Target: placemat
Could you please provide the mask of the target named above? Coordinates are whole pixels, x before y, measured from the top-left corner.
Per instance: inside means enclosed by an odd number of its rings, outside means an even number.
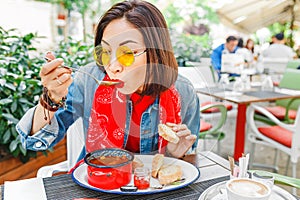
[[[203,191],[210,186],[216,183],[229,179],[229,176],[227,176],[215,179],[202,182],[195,183],[181,189],[172,191],[148,195],[120,195],[104,193],[84,188],[76,184],[72,179],[70,175],[62,175],[54,177],[44,179],[44,183],[47,196],[47,199],[52,200],[57,199],[64,200],[68,200],[76,198],[95,198],[103,200],[114,199],[122,200],[142,199],[148,200],[165,199],[173,199],[177,200],[182,199],[197,200]]]
[[[272,91],[252,91],[248,92],[243,93],[248,96],[252,96],[260,98],[266,98],[264,97],[271,98],[275,98],[287,96],[288,95]],[[291,97],[292,99],[292,96]]]
[[[109,199],[118,199],[122,200],[127,199],[144,199],[151,200],[160,199],[164,200],[175,199],[175,200],[184,199],[198,200],[202,192],[210,186],[219,182],[229,179],[229,176],[227,176],[211,180],[196,183],[181,189],[169,192],[162,193],[151,195],[144,196],[116,195],[109,194],[98,192],[84,188],[74,183],[70,175],[62,175],[49,178],[45,178],[44,181],[45,188],[48,200],[55,200],[59,199],[64,200],[72,200],[75,198],[96,198],[100,200]],[[4,185],[0,185],[0,195],[2,200],[3,200],[4,196],[3,192],[4,190]],[[297,196],[296,199],[300,200]]]

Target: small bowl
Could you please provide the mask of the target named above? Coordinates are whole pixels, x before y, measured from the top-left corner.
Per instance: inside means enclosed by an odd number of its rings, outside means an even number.
[[[110,190],[119,188],[126,185],[131,181],[132,175],[132,162],[135,156],[130,152],[122,149],[114,148],[106,148],[108,149],[103,149],[91,152],[86,155],[84,159],[85,163],[88,165],[87,169],[88,183],[93,186],[101,189]]]

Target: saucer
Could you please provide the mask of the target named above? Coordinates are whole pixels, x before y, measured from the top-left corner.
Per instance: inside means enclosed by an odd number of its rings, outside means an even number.
[[[201,195],[198,200],[228,200],[227,195],[226,187],[225,186],[227,181],[223,181],[223,182],[218,183],[211,186],[204,191]],[[272,193],[269,199],[276,200],[297,200],[295,197],[285,190],[275,185],[274,184],[272,191]]]

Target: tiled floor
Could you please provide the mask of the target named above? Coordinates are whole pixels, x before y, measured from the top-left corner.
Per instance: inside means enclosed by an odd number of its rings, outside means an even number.
[[[224,131],[226,135],[224,139],[221,142],[220,154],[223,158],[227,159],[228,157],[233,155],[234,146],[235,130],[235,113],[231,113],[224,127]],[[267,164],[272,164],[274,159],[275,152],[272,148],[260,145],[257,144],[255,150],[255,162]],[[280,152],[279,155],[279,174],[281,174],[285,175],[286,165],[288,157],[286,153]],[[216,153],[217,153],[217,142],[215,141],[208,141],[206,144],[206,150],[211,150]],[[252,153],[254,152],[249,152],[250,150],[250,143],[246,141],[245,148],[245,153]],[[297,167],[297,178],[300,178],[300,162],[299,160]],[[291,176],[291,162],[289,165],[288,172],[287,176]],[[290,192],[291,192],[291,187],[279,185]],[[203,150],[203,144],[199,140],[199,150]],[[297,195],[300,196],[300,188],[297,192]],[[213,121],[218,121],[214,117],[211,123],[213,123]],[[270,169],[262,169],[265,170],[270,171]],[[258,169],[260,168],[256,168],[254,169]]]

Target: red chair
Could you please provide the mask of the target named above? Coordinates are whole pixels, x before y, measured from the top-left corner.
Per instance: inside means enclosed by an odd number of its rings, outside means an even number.
[[[296,178],[296,168],[298,160],[300,156],[300,109],[298,108],[294,122],[291,124],[287,124],[281,121],[277,118],[271,113],[263,107],[256,105],[249,105],[247,112],[247,125],[249,126],[248,139],[251,143],[250,158],[249,165],[250,163],[250,170],[254,164],[255,145],[258,144],[266,145],[282,151],[286,153],[289,157],[288,164],[290,160],[292,164],[292,177]],[[257,111],[259,112],[273,122],[276,125],[263,125],[259,122],[255,120],[254,116]],[[276,170],[278,161],[277,152],[274,161],[274,166],[270,166],[263,164],[255,164],[256,166],[263,167],[270,167]],[[288,165],[287,163],[286,173],[287,173]],[[293,192],[295,195],[295,188]],[[259,152],[262,153],[268,153],[266,152]]]
[[[271,106],[265,107],[268,111],[274,115],[278,119],[287,123],[291,123],[295,120],[296,112],[297,109],[300,104],[300,99],[287,99],[283,100],[278,100],[275,102],[275,106]],[[300,70],[295,69],[291,68],[287,68],[283,75],[283,76],[279,84],[279,89],[283,90],[286,89],[298,91],[300,90]],[[256,112],[255,118],[256,120],[261,121],[268,124],[274,124],[273,122],[258,112]]]

